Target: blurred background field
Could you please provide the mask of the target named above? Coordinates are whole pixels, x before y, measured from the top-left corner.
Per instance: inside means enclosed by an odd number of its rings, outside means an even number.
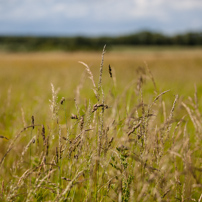
[[[139,67],[146,67],[145,62],[151,70],[157,83],[159,90],[170,88],[175,92],[172,93],[181,92],[188,95],[193,88],[194,84],[201,85],[202,61],[202,48],[188,48],[182,47],[177,48],[155,47],[119,48],[115,48],[106,52],[104,62],[104,71],[107,75],[109,64],[116,70],[117,82],[121,89],[129,81],[137,77],[137,71]],[[28,95],[31,94],[32,90],[36,88],[40,91],[47,89],[51,82],[60,87],[66,89],[73,89],[73,86],[77,85],[84,70],[83,66],[77,62],[82,61],[89,65],[92,71],[96,73],[95,69],[99,68],[101,60],[101,55],[99,51],[95,52],[47,52],[25,53],[0,53],[0,63],[1,73],[0,77],[1,87],[1,92],[7,91],[10,87],[15,92],[19,90],[23,94],[25,90],[20,89],[23,88],[31,88],[24,94]]]
[[[1,120],[0,131],[4,136],[9,129],[11,134],[22,126],[22,121],[21,114],[23,109],[28,121],[33,114],[37,114],[38,118],[42,121],[46,120],[49,115],[49,100],[51,97],[51,82],[56,88],[60,88],[59,94],[61,99],[63,95],[69,102],[69,109],[74,105],[73,101],[76,95],[77,87],[81,82],[83,86],[81,92],[87,100],[89,96],[93,96],[92,91],[92,85],[86,74],[84,82],[83,80],[85,69],[78,61],[82,61],[89,65],[96,79],[99,77],[99,68],[101,60],[101,51],[94,51],[84,52],[43,52],[21,53],[0,53],[0,88],[1,112],[5,112],[7,106],[11,115],[1,113]],[[107,94],[113,82],[109,78],[108,68],[109,64],[113,69],[117,85],[116,89],[120,92],[133,81],[136,83],[140,74],[144,73],[147,64],[152,73],[156,83],[158,91],[162,92],[166,90],[171,90],[170,95],[174,95],[179,94],[183,99],[193,95],[195,90],[194,86],[196,85],[199,93],[199,99],[201,98],[202,86],[201,76],[202,74],[202,49],[198,48],[173,47],[168,48],[156,47],[138,47],[134,48],[126,47],[115,47],[106,53],[104,59],[103,81],[106,87],[105,88]],[[145,95],[151,98],[154,91],[152,83],[146,83]],[[174,96],[170,96],[170,101],[172,100]]]

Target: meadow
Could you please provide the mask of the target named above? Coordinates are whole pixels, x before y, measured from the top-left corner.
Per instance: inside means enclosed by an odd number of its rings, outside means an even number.
[[[202,180],[201,176],[202,168],[202,137],[201,115],[202,111],[201,101],[202,89],[202,48],[176,48],[140,47],[135,48],[125,47],[119,47],[111,48],[109,52],[107,48],[96,52],[66,52],[0,53],[0,176],[0,201],[128,201],[202,201]]]

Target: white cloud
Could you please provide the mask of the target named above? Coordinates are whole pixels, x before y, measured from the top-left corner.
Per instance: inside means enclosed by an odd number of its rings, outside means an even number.
[[[202,1],[200,0],[183,0],[183,2],[181,1],[174,0],[170,0],[171,4],[170,4],[173,9],[175,10],[184,11],[188,11],[196,9],[199,10],[197,9],[202,9]]]
[[[133,8],[132,6],[132,16],[138,18],[146,18],[150,17],[155,18],[165,18],[167,17],[167,13],[163,7],[163,1],[161,0],[154,0],[150,1],[146,0],[135,0],[134,3],[135,4]]]
[[[1,0],[0,3],[1,11],[0,18],[9,19],[38,19],[51,16],[52,15],[59,15],[71,18],[78,18],[87,16],[100,20],[104,19],[109,20],[136,18],[156,17],[157,18],[167,18],[170,12],[174,10],[182,11],[202,8],[202,0],[185,0],[181,1],[173,0],[127,0],[124,1],[120,0],[101,0],[103,1],[95,0],[43,0],[6,0],[8,1]]]
[[[83,24],[88,25],[92,25],[94,30],[120,30],[125,31],[122,29],[132,30],[139,27],[140,29],[143,27],[165,29],[167,23],[174,29],[178,28],[177,23],[182,27],[189,29],[189,27],[194,26],[202,29],[202,22],[198,19],[202,19],[202,0],[126,0],[60,0],[0,0],[0,26],[3,30],[2,24],[7,24],[7,27],[12,27],[13,24],[17,26],[19,24],[26,27],[28,23],[33,24],[37,27],[37,24],[47,30],[52,29],[57,23],[57,28],[63,30],[63,27],[68,24],[72,26],[72,29],[79,30],[82,32]],[[182,18],[186,18],[186,21]],[[60,23],[61,29],[59,26]]]
[[[50,8],[47,14],[48,16],[48,13],[55,15],[59,15],[63,16],[67,18],[76,18],[76,19],[86,16],[88,14],[88,10],[86,6],[78,3],[70,4],[69,5],[64,3],[59,3],[51,7]]]

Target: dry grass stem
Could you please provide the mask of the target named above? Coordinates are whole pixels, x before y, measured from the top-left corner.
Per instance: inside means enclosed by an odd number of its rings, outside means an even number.
[[[93,90],[95,94],[96,98],[97,96],[97,88],[95,84],[94,78],[89,66],[85,63],[80,61],[78,62],[86,67],[86,71],[88,72],[90,80],[91,80],[94,88]]]

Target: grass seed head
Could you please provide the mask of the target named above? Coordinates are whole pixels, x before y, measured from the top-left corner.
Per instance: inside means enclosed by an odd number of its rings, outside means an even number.
[[[63,96],[61,100],[60,99],[60,103],[62,106],[65,101],[65,98]]]
[[[34,117],[33,114],[31,118],[32,120],[33,130],[34,128]]]
[[[110,64],[109,65],[109,74],[112,79],[112,70]]]

